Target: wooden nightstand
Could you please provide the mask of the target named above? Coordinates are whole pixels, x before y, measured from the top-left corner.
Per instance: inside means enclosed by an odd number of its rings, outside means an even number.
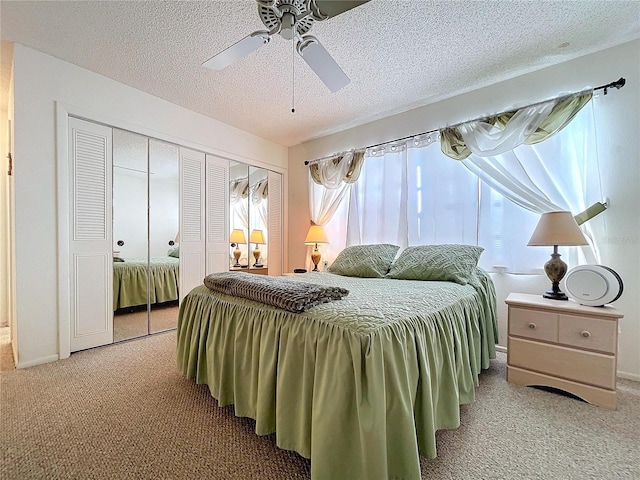
[[[506,300],[508,314],[507,381],[518,385],[554,387],[571,393],[594,405],[615,410],[617,405],[616,390],[616,370],[618,319],[624,316],[611,306],[591,307],[580,305],[573,301],[562,301],[546,299],[539,295],[511,293]]]

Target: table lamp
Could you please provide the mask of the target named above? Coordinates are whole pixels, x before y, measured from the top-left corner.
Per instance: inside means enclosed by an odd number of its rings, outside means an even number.
[[[554,250],[551,255],[551,259],[545,263],[544,268],[546,274],[552,283],[552,288],[544,293],[542,297],[557,300],[567,300],[568,298],[566,294],[560,290],[559,283],[565,275],[567,271],[567,264],[561,260],[558,251],[558,246],[573,246],[588,245],[587,241],[570,211],[558,211],[556,212],[549,212],[542,214],[536,227],[528,243],[528,246],[553,246]]]
[[[254,267],[261,267],[262,265],[258,263],[261,253],[259,246],[260,244],[264,244],[266,243],[264,238],[263,231],[258,229],[254,229],[250,235],[250,243],[255,243],[255,248],[253,251],[253,255],[255,259]]]
[[[321,254],[318,248],[318,244],[328,244],[329,242],[323,227],[312,223],[307,234],[305,241],[305,245],[314,245],[311,256],[312,261],[314,265],[313,271],[319,271],[318,266],[321,258]]]
[[[244,232],[244,230],[240,229],[233,229],[230,235],[229,240],[231,243],[231,247],[235,246],[235,251],[234,249],[233,255],[235,259],[235,263],[232,267],[241,267],[239,260],[241,255],[241,251],[239,248],[239,244],[246,244],[246,238]]]

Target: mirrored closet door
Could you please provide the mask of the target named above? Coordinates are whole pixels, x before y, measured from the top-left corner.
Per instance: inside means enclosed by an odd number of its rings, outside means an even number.
[[[231,161],[230,166],[229,207],[229,241],[231,246],[230,269],[265,275],[280,275],[282,271],[282,178],[281,174],[262,168]]]
[[[178,305],[180,237],[179,226],[179,146],[150,138],[149,145],[149,260],[150,283],[154,288],[150,290],[149,333],[155,333],[177,327]]]
[[[249,235],[250,251],[249,260],[252,273],[264,274],[268,274],[268,239],[269,233],[268,210],[268,171],[262,168],[249,166],[249,197],[248,201],[249,217]]]
[[[179,213],[178,146],[119,129],[113,129],[113,291],[114,301],[113,338],[115,342],[173,328],[177,326],[179,267]]]
[[[229,241],[231,245],[230,270],[248,270],[249,266],[249,250],[248,246],[249,234],[249,166],[239,162],[231,161],[229,171],[230,184],[229,191]]]

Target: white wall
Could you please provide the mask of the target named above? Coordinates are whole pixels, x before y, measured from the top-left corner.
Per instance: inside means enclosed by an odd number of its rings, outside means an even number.
[[[561,93],[578,91],[588,86],[595,87],[625,77],[628,83],[623,89],[611,91],[607,96],[594,99],[597,121],[597,133],[603,192],[610,200],[611,206],[605,213],[606,229],[597,240],[602,246],[602,262],[617,271],[625,282],[625,294],[614,304],[625,316],[620,323],[618,371],[621,375],[640,380],[640,241],[640,67],[640,41],[634,41],[620,46],[557,65],[423,107],[301,144],[289,149],[289,265],[302,265],[306,263],[304,240],[309,223],[307,191],[307,170],[302,161],[317,158],[351,148],[359,148],[434,129],[553,97]],[[494,275],[500,307],[500,344],[506,345],[506,311],[502,301],[510,291],[538,293],[547,288],[547,278],[509,275]]]
[[[110,124],[225,157],[274,169],[286,174],[288,152],[285,148],[210,118],[200,115],[86,70],[20,45],[15,45],[13,77],[14,87],[15,229],[16,295],[16,314],[18,367],[57,359],[58,354],[57,281],[57,249],[67,249],[68,245],[57,245],[58,216],[67,213],[58,211],[56,203],[56,124],[55,102],[61,102],[72,110],[77,109],[87,112],[87,118],[109,119]]]

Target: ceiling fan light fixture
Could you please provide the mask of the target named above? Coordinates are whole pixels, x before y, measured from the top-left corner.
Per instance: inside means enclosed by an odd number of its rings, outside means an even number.
[[[281,29],[280,34],[284,39],[288,40],[292,40],[295,35],[295,27],[296,19],[294,14],[289,12],[283,12],[281,20]]]

